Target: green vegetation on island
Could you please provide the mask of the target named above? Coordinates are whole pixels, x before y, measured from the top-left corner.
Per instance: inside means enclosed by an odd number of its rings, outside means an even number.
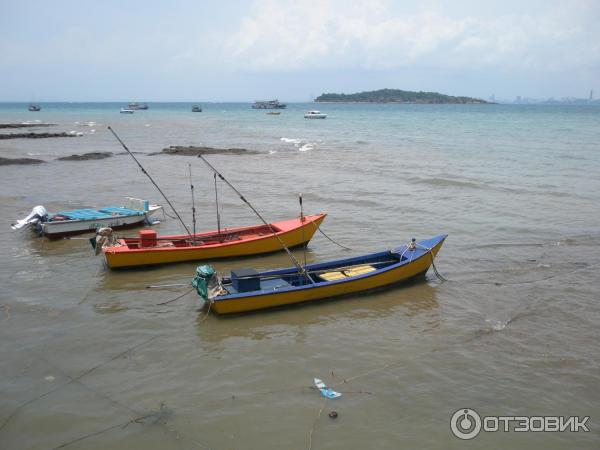
[[[316,98],[314,102],[337,102],[360,103],[406,103],[429,104],[482,104],[489,103],[483,100],[469,97],[444,95],[436,92],[408,91],[393,89],[381,89],[379,90],[350,94],[324,93]]]

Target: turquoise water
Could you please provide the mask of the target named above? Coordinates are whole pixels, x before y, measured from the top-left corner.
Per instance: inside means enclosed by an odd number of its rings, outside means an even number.
[[[290,104],[278,117],[251,109],[249,104],[201,104],[203,113],[191,113],[191,103],[154,104],[132,115],[118,114],[124,103],[43,104],[41,113],[26,112],[26,104],[0,104],[0,123],[39,120],[57,125],[33,131],[76,131],[76,138],[0,140],[0,157],[35,157],[48,162],[38,166],[1,166],[0,280],[2,284],[0,350],[4,371],[0,384],[0,440],[8,448],[53,448],[73,441],[71,448],[309,448],[309,438],[313,448],[597,448],[600,438],[596,418],[600,417],[598,327],[600,320],[599,291],[600,110],[599,106]],[[51,211],[115,204],[126,194],[161,202],[160,196],[105,128],[111,124],[160,185],[187,221],[191,224],[188,164],[192,164],[199,229],[215,229],[213,177],[196,157],[147,155],[174,144],[258,150],[259,155],[221,155],[208,157],[270,221],[298,215],[297,193],[303,192],[305,212],[328,212],[323,230],[353,250],[346,252],[317,234],[306,253],[309,262],[386,249],[416,239],[449,233],[435,266],[450,281],[442,284],[430,273],[425,282],[363,296],[232,318],[205,317],[197,297],[191,294],[167,305],[157,305],[185,291],[144,289],[149,284],[190,282],[195,263],[126,272],[109,272],[83,241],[48,241],[10,230],[9,224],[41,203]],[[461,441],[450,434],[449,421],[454,410],[469,407],[485,415],[591,415],[590,433],[483,433],[471,442]],[[219,187],[224,225],[255,224],[258,219],[223,185]],[[235,267],[275,268],[291,265],[285,254],[214,263],[221,274]],[[101,161],[60,162],[55,158],[92,151],[111,151],[118,155]],[[344,394],[340,399],[325,401],[310,387],[315,376]],[[160,233],[180,232],[182,226],[168,217],[157,227]],[[329,114],[326,120],[305,120],[302,114],[313,108]],[[153,412],[154,417],[122,426],[130,420]],[[340,413],[335,422],[326,415],[331,409]]]

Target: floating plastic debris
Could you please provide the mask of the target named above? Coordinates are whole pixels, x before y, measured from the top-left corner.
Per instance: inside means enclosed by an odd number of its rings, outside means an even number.
[[[314,382],[315,386],[319,389],[323,396],[324,396],[330,399],[334,399],[340,397],[342,394],[331,389],[327,388],[323,381],[317,378],[314,378]]]

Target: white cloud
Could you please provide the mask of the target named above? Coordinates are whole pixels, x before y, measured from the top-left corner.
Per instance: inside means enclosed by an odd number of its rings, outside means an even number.
[[[535,14],[506,14],[489,18],[470,16],[452,17],[435,8],[423,9],[403,15],[393,4],[385,1],[360,1],[351,6],[337,0],[328,0],[293,2],[268,0],[257,2],[251,14],[240,19],[238,31],[224,40],[221,57],[229,66],[259,71],[342,68],[383,69],[420,66],[451,68],[471,65],[513,69],[563,70],[572,67],[592,67],[600,65],[600,29],[597,25],[598,7],[595,1],[564,2]]]

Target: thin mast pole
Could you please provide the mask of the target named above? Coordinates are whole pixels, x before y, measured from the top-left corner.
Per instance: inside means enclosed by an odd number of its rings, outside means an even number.
[[[219,204],[218,199],[217,180],[217,176],[216,172],[212,175],[214,175],[214,182],[215,194],[216,212],[218,231],[218,235],[221,235],[220,220]]]
[[[194,190],[194,186],[192,180],[192,166],[190,162],[188,165],[189,171],[190,186],[191,192],[192,206],[192,210],[193,232],[193,236],[192,240],[195,244],[196,234],[196,210],[195,205]]]
[[[306,259],[306,245],[304,231],[304,226],[301,227],[302,231],[303,249],[304,266],[305,268],[307,264]],[[300,213],[300,218],[302,225],[305,220],[305,218],[303,212],[303,202],[302,193],[299,193]]]
[[[160,193],[171,208],[189,235],[191,234],[188,228],[177,211],[164,193],[150,175],[144,168],[141,164],[133,154],[110,126],[108,128],[114,136],[133,159],[137,164],[141,170],[150,180]]]
[[[198,156],[222,181],[224,181],[257,216],[269,229],[279,242],[282,247],[286,252],[297,268],[299,273],[303,274],[307,279],[314,283],[314,282],[308,275],[305,269],[298,261],[272,227],[262,216],[249,202],[223,175],[206,160],[200,153]]]

